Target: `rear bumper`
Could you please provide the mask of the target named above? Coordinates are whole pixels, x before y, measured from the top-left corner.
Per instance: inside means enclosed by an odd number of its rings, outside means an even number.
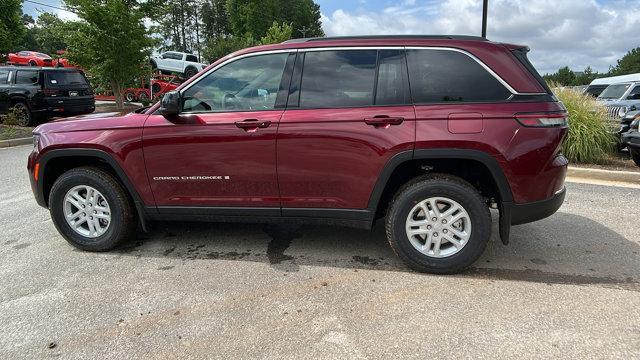
[[[528,223],[543,219],[552,215],[560,208],[564,201],[566,193],[566,188],[563,187],[560,191],[556,192],[551,198],[535,202],[518,204],[514,203],[510,204],[511,225],[516,225]]]

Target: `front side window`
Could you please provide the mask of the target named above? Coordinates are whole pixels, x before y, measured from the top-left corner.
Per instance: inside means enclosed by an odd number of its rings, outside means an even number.
[[[498,80],[476,61],[467,55],[456,51],[428,49],[407,50],[407,59],[412,93],[415,103],[475,102],[490,102],[506,100],[511,94]]]
[[[237,111],[269,110],[274,109],[279,88],[289,53],[278,53],[274,54],[258,55],[240,59],[227,64],[204,77],[183,92],[183,112],[214,112]]]
[[[30,84],[30,85],[39,83],[38,82],[38,77],[39,79],[38,71],[32,71],[18,70],[16,73],[15,83],[18,84]]]
[[[629,99],[633,100],[640,99],[640,85],[636,85],[631,91],[628,96],[628,100]]]
[[[299,106],[303,108],[327,108],[369,106],[373,104],[373,97],[377,54],[377,50],[338,50],[336,51],[313,51],[305,53],[304,65],[301,84]]]

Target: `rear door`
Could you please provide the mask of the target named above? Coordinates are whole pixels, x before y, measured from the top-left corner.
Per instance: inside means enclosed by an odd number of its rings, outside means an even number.
[[[145,124],[143,135],[144,152],[148,176],[152,191],[160,212],[167,213],[190,210],[184,207],[208,207],[211,209],[193,208],[197,211],[216,212],[218,206],[221,213],[242,215],[257,214],[280,216],[278,187],[276,173],[276,132],[284,107],[289,78],[286,74],[285,65],[290,64],[289,72],[296,55],[287,52],[254,55],[234,60],[199,78],[182,91],[183,105],[182,113],[178,117],[169,119],[159,114],[150,115]],[[229,207],[239,208],[232,212]]]
[[[287,107],[279,126],[277,146],[278,161],[278,176],[284,216],[343,216],[352,209],[367,209],[373,188],[385,165],[395,154],[412,150],[415,136],[414,110],[410,100],[406,68],[403,49],[344,49],[314,49],[300,50],[295,68]]]

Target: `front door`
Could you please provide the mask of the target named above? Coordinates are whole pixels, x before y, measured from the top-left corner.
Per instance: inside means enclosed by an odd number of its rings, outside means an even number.
[[[181,114],[176,119],[168,119],[158,114],[151,115],[146,122],[143,134],[144,153],[149,181],[159,212],[175,212],[181,208],[224,207],[223,211],[229,215],[229,207],[241,207],[240,212],[251,209],[270,208],[275,215],[279,215],[279,198],[276,171],[276,132],[283,110],[277,100],[289,54],[284,52],[245,57],[231,61],[202,76],[189,86],[181,90],[184,105]]]

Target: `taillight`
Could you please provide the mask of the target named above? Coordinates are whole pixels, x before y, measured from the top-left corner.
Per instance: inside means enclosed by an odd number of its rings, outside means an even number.
[[[43,92],[45,96],[53,96],[51,97],[59,96],[61,93],[61,91],[56,89],[44,89]]]
[[[567,125],[567,121],[568,113],[528,113],[526,114],[516,114],[515,118],[522,126],[529,127],[562,127]]]

